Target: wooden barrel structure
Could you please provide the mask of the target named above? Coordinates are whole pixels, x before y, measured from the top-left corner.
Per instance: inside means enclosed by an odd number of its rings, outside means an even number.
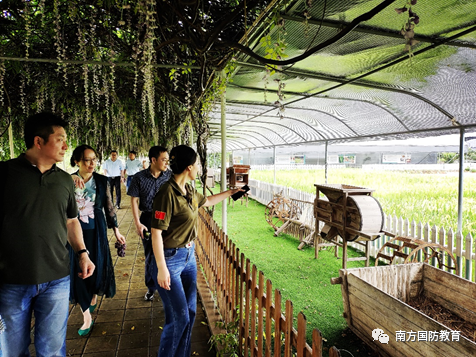
[[[343,247],[343,268],[346,268],[346,260],[366,260],[366,267],[369,263],[368,242],[376,239],[383,234],[382,230],[384,226],[384,214],[380,204],[376,198],[372,196],[372,189],[343,184],[334,184],[316,185],[316,195],[314,207],[314,213],[316,220],[316,232],[320,232],[319,236],[330,243],[315,243],[317,259],[320,247],[332,245]],[[360,242],[365,246],[366,258],[351,258],[347,259],[347,242]],[[324,221],[324,226],[321,230],[319,223]],[[327,197],[319,197],[321,192]],[[342,237],[342,242],[339,241],[338,237]]]
[[[360,196],[350,196],[347,198],[346,215],[346,226],[357,231],[366,232],[380,232],[384,226],[384,215],[380,203],[372,196]],[[365,240],[369,240],[369,239],[358,234],[346,231],[342,228],[338,228],[339,235],[348,241]],[[332,217],[333,222],[344,222],[343,216],[344,214],[343,206],[336,205],[333,210]],[[343,202],[341,197],[337,202],[338,203]]]

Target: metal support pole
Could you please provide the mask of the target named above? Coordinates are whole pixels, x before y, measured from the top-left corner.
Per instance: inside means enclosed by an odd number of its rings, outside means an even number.
[[[273,156],[274,172],[274,184],[276,184],[276,146],[273,146]]]
[[[459,164],[459,172],[458,195],[458,217],[457,230],[462,232],[462,225],[463,203],[463,194],[464,190],[463,186],[464,166],[464,153],[465,132],[464,128],[460,128],[460,138],[459,153],[460,157]]]
[[[223,90],[221,97],[221,145],[222,149],[221,154],[221,192],[225,191],[227,187],[227,180],[226,167],[227,163],[226,150],[226,113],[225,115],[226,107],[226,90]],[[225,199],[222,203],[222,228],[223,232],[227,233],[227,202]],[[223,69],[221,72],[221,80],[225,82],[225,72]]]
[[[328,182],[328,141],[326,141],[325,144],[325,184],[329,183]]]

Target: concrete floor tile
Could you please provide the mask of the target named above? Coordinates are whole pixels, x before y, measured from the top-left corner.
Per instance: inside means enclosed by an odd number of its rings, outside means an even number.
[[[93,337],[89,337],[86,346],[84,353],[111,352],[113,352],[117,350],[119,338],[119,335],[105,335],[107,336]],[[93,329],[94,331],[94,326]]]

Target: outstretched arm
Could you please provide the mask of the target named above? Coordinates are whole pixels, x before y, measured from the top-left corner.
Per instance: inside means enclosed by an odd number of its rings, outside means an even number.
[[[224,200],[229,197],[235,193],[241,191],[245,191],[240,188],[237,188],[229,190],[207,197],[207,200],[203,206],[206,207],[212,206]]]

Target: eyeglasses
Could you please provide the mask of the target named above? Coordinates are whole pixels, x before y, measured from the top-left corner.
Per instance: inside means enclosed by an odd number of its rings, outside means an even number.
[[[89,165],[91,163],[96,164],[98,161],[98,159],[96,158],[92,159],[85,159],[81,160],[86,164]]]

